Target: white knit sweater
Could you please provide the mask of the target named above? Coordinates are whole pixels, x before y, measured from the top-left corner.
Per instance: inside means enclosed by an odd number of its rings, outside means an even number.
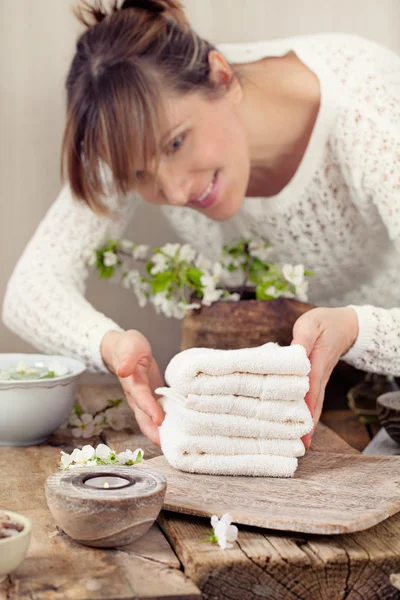
[[[281,56],[292,50],[318,77],[321,87],[321,106],[311,138],[300,166],[289,184],[277,196],[265,198],[246,198],[240,211],[233,219],[223,223],[214,222],[186,207],[162,207],[163,211],[182,238],[210,257],[218,257],[223,244],[244,232],[251,231],[270,240],[279,263],[302,263],[318,274],[310,283],[310,301],[323,306],[355,305],[359,321],[359,337],[344,360],[367,371],[400,375],[400,276],[399,261],[400,239],[400,57],[380,46],[357,37],[337,34],[325,34],[267,42],[220,45],[219,50],[233,63],[251,62],[267,56]],[[81,358],[93,370],[106,370],[100,354],[100,344],[104,333],[119,326],[95,309],[83,298],[88,271],[84,259],[85,251],[98,246],[108,237],[120,237],[139,200],[137,196],[123,202],[111,201],[118,207],[119,219],[115,221],[97,215],[71,198],[69,188],[65,187],[43,220],[20,260],[8,285],[3,308],[3,319],[7,326],[45,352],[63,353]]]

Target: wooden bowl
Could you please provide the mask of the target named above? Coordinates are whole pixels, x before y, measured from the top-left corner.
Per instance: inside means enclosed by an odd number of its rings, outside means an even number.
[[[384,427],[391,438],[399,444],[400,444],[400,391],[392,391],[394,392],[389,392],[382,395],[377,398],[377,411],[380,423]]]
[[[76,541],[82,544],[95,547],[116,547],[129,544],[147,532],[156,519],[162,507],[166,491],[166,479],[157,473],[132,466],[93,466],[58,472],[48,477],[45,488],[48,506],[58,526],[68,535]],[[116,488],[90,487],[95,482],[101,481],[99,477],[108,479],[117,477],[121,479],[123,487]]]

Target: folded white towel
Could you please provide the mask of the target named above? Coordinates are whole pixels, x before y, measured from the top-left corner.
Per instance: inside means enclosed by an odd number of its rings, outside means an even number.
[[[199,395],[189,394],[187,397],[171,388],[162,387],[155,390],[156,393],[167,397],[185,407],[198,412],[235,415],[269,421],[296,422],[300,422],[304,423],[309,417],[309,411],[303,399],[295,401],[288,402],[277,400],[261,400],[249,397],[232,395]]]
[[[183,455],[202,455],[206,454],[215,455],[276,455],[290,457],[302,457],[305,453],[305,449],[304,445],[300,439],[271,439],[238,437],[199,435],[193,435],[180,431],[170,415],[167,415],[159,428],[160,438],[162,449],[170,452],[174,451]]]
[[[174,390],[179,391],[188,396],[192,394],[197,395],[232,395],[243,396],[255,398],[262,400],[275,400],[294,401],[303,399],[308,391],[309,387],[309,381],[308,376],[284,375],[262,375],[242,373],[233,373],[219,376],[212,376],[204,374],[199,374],[195,378],[184,383],[181,381],[175,381],[175,385],[171,386]]]
[[[194,435],[218,435],[232,437],[267,438],[278,439],[297,439],[311,431],[313,424],[311,415],[305,402],[302,406],[303,416],[296,422],[268,421],[237,415],[200,412],[186,408],[174,400],[164,396],[159,400],[167,415],[170,415],[178,430]]]
[[[172,358],[165,371],[165,380],[170,387],[186,395],[191,394],[235,394],[264,399],[274,399],[289,400],[303,398],[308,389],[308,380],[307,376],[310,370],[310,365],[304,346],[296,345],[283,347],[271,342],[258,347],[233,350],[221,350],[205,348],[192,348],[179,353]],[[281,374],[282,378],[270,377]]]
[[[170,430],[167,416],[159,429],[162,449],[167,460],[173,467],[186,472],[219,475],[286,477],[292,477],[298,465],[297,456],[304,454],[304,447],[300,440],[260,440],[237,438],[226,438],[194,436],[178,435],[174,425]],[[237,451],[234,455],[223,452],[214,454],[210,450],[222,451],[233,450],[233,446]],[[253,453],[253,450],[270,450],[271,454]],[[280,455],[271,453],[280,451]],[[293,444],[291,450],[288,444]],[[202,451],[207,448],[207,452]]]

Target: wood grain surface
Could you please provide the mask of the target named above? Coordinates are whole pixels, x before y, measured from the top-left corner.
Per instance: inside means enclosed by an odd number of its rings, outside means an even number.
[[[159,523],[182,563],[185,571],[201,590],[204,600],[320,600],[400,600],[399,592],[391,581],[392,574],[400,572],[400,513],[369,529],[355,533],[331,536],[312,535],[293,532],[284,532],[239,525],[239,537],[233,548],[227,552],[204,542],[211,531],[209,518],[202,518],[163,510],[159,518]],[[358,454],[358,451],[347,443],[338,435],[320,422],[312,441],[311,452]],[[115,445],[120,450],[134,446],[142,434],[134,432],[130,446],[128,433],[107,431],[106,438],[110,445]],[[160,449],[148,442],[147,457],[160,455]]]
[[[141,468],[148,468],[163,474],[167,480],[167,491],[163,509],[210,518],[214,514],[230,513],[236,523],[280,530],[317,534],[330,534],[347,533],[366,529],[382,521],[400,510],[400,457],[379,457],[358,455],[328,454],[312,452],[299,459],[299,466],[293,478],[281,478],[234,476],[219,476],[185,473],[170,466],[163,456],[144,462]]]
[[[262,600],[266,599],[279,600],[399,600],[399,593],[390,580],[391,575],[400,571],[400,513],[369,529],[355,533],[333,536],[324,536],[281,532],[239,525],[239,536],[234,548],[225,552],[216,547],[212,549],[203,541],[210,531],[209,519],[162,511],[159,522],[184,566],[186,572],[203,592],[203,598],[223,600]],[[327,428],[320,423],[313,438],[312,448],[316,451],[323,449],[326,453],[331,449],[330,439],[336,452],[353,455],[357,452]],[[375,482],[369,482],[372,488]]]
[[[346,535],[326,536],[284,532],[239,525],[239,538],[233,548],[225,551],[204,541],[211,532],[210,519],[163,511],[158,520],[166,536],[155,526],[142,538],[121,550],[104,550],[87,548],[72,541],[56,527],[46,506],[43,485],[46,476],[53,471],[58,460],[60,448],[51,447],[52,443],[67,451],[79,444],[61,431],[46,445],[28,449],[0,449],[0,469],[3,477],[0,492],[0,507],[8,507],[27,514],[33,519],[33,539],[27,558],[18,570],[0,586],[0,600],[55,600],[146,599],[265,600],[399,600],[399,592],[390,581],[391,574],[400,573],[400,515],[396,515],[367,530]],[[102,440],[118,451],[144,446],[146,457],[160,455],[160,449],[144,438],[136,425],[133,433],[126,431],[106,431]],[[355,450],[329,429],[319,423],[312,446],[313,452],[357,454]],[[122,392],[115,386],[91,386],[82,396],[91,396],[95,404]],[[88,443],[98,443],[97,438]],[[180,570],[182,564],[185,574]]]

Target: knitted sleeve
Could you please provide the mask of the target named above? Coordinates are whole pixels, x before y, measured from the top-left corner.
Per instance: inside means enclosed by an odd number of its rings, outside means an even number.
[[[8,284],[4,300],[2,317],[5,324],[16,333],[42,351],[72,356],[83,361],[91,371],[107,371],[100,353],[101,340],[106,332],[113,329],[121,330],[118,325],[94,308],[84,297],[88,272],[85,257],[88,251],[98,246],[107,239],[120,236],[138,201],[137,197],[118,202],[108,202],[113,214],[106,217],[97,215],[87,206],[73,199],[70,189],[66,185],[51,207],[18,262]]]
[[[399,253],[399,268],[396,276],[400,276],[400,103],[390,103],[390,98],[387,98],[387,104],[383,103],[379,117],[374,114],[366,118],[356,110],[348,117],[356,127],[353,137],[350,125],[347,130],[348,135],[354,140],[352,153],[353,159],[350,166],[353,171],[353,179],[357,184],[357,188],[363,190],[364,203],[371,203],[375,206],[392,242]],[[400,297],[399,306],[387,309],[369,305],[361,306],[352,306],[357,313],[359,325],[359,334],[355,344],[342,359],[358,368],[371,372],[400,376]],[[385,298],[385,289],[380,289],[381,298]],[[391,282],[389,276],[386,281]]]

